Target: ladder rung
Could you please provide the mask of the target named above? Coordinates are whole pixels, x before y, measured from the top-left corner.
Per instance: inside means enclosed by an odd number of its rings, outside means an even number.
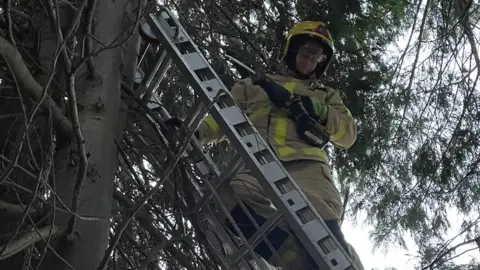
[[[208,67],[208,65],[197,52],[193,52],[195,53],[191,53],[183,55],[184,60],[194,71],[204,69]]]
[[[228,124],[233,126],[241,124],[246,122],[246,119],[242,111],[236,106],[230,106],[232,107],[228,107],[221,110],[221,113],[224,117],[228,123]]]
[[[245,145],[247,145],[252,153],[255,153],[263,151],[267,148],[267,145],[263,143],[264,142],[258,140],[257,136],[254,134],[248,134],[250,135],[243,136],[241,139]]]
[[[209,98],[213,99],[223,87],[218,79],[211,79],[206,81],[201,82],[202,87],[207,90],[207,95],[208,93]]]

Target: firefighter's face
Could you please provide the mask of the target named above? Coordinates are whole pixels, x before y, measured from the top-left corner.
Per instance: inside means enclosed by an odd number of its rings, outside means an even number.
[[[298,52],[296,58],[296,67],[298,71],[306,75],[309,74],[315,70],[317,64],[325,60],[326,56],[323,51],[323,49],[319,43],[313,40],[308,40],[299,47]]]

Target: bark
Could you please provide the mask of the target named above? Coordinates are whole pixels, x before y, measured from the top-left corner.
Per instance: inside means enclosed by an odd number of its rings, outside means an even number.
[[[86,67],[77,75],[76,94],[80,126],[88,158],[88,170],[81,189],[77,215],[89,218],[75,218],[73,227],[71,222],[72,215],[58,211],[55,224],[63,228],[74,228],[73,233],[52,244],[54,249],[63,259],[58,259],[54,253],[50,253],[47,259],[42,264],[42,269],[69,269],[73,267],[78,270],[89,270],[96,269],[108,245],[109,227],[114,173],[116,169],[116,148],[114,140],[122,126],[119,122],[120,112],[120,86],[122,78],[122,65],[135,65],[123,61],[122,57],[123,51],[120,45],[95,54],[92,58],[94,66],[94,78],[89,78]],[[93,40],[93,52],[123,39],[125,11],[127,0],[104,0],[96,2],[93,24],[93,34],[101,43]],[[70,207],[74,198],[74,192],[78,171],[78,154],[73,145],[67,149],[63,149],[56,154],[56,190],[62,201]]]

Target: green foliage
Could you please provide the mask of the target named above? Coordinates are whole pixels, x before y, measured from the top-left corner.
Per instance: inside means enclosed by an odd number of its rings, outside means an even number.
[[[452,226],[447,208],[452,207],[467,219],[480,215],[477,203],[480,196],[480,155],[478,98],[478,56],[472,48],[479,47],[473,40],[478,40],[478,31],[472,30],[479,18],[479,3],[473,2],[467,7],[460,7],[456,1],[404,1],[386,0],[364,1],[237,1],[225,0],[217,1],[178,1],[178,12],[183,24],[206,55],[227,85],[231,86],[235,79],[248,76],[248,72],[225,60],[224,54],[228,53],[248,65],[262,62],[275,70],[281,52],[286,32],[297,20],[321,20],[327,22],[335,40],[336,58],[324,77],[320,81],[341,91],[345,103],[351,111],[358,124],[357,142],[347,151],[331,150],[332,164],[337,172],[343,192],[348,187],[352,188],[348,209],[353,216],[360,211],[368,212],[368,223],[375,227],[371,237],[377,246],[397,245],[404,246],[404,235],[411,234],[420,247],[422,265],[433,260],[440,254],[436,252],[446,240],[445,232]],[[180,83],[182,79],[171,71],[171,81],[163,84],[165,99],[180,116],[193,105],[181,103],[192,94]],[[213,148],[219,161],[225,161],[231,151],[223,144]],[[447,270],[451,256],[444,260],[439,260],[437,264]],[[174,80],[179,80],[174,86],[168,85]],[[393,45],[401,39],[401,46]]]

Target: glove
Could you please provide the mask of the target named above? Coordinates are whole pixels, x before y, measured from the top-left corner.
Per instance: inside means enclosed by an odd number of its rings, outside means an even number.
[[[304,141],[313,146],[323,148],[329,141],[329,135],[323,130],[318,121],[310,116],[303,105],[303,103],[299,97],[296,97],[288,104],[287,109],[289,113],[289,117],[295,121],[297,133]]]
[[[291,93],[283,87],[264,75],[255,76],[252,80],[253,85],[258,85],[264,89],[267,94],[269,98],[276,106],[281,108],[285,107],[292,97]]]
[[[306,111],[309,115],[320,123],[324,125],[326,123],[328,115],[328,105],[322,100],[315,99],[307,96],[303,96],[299,99],[301,99],[302,105],[305,109]]]

